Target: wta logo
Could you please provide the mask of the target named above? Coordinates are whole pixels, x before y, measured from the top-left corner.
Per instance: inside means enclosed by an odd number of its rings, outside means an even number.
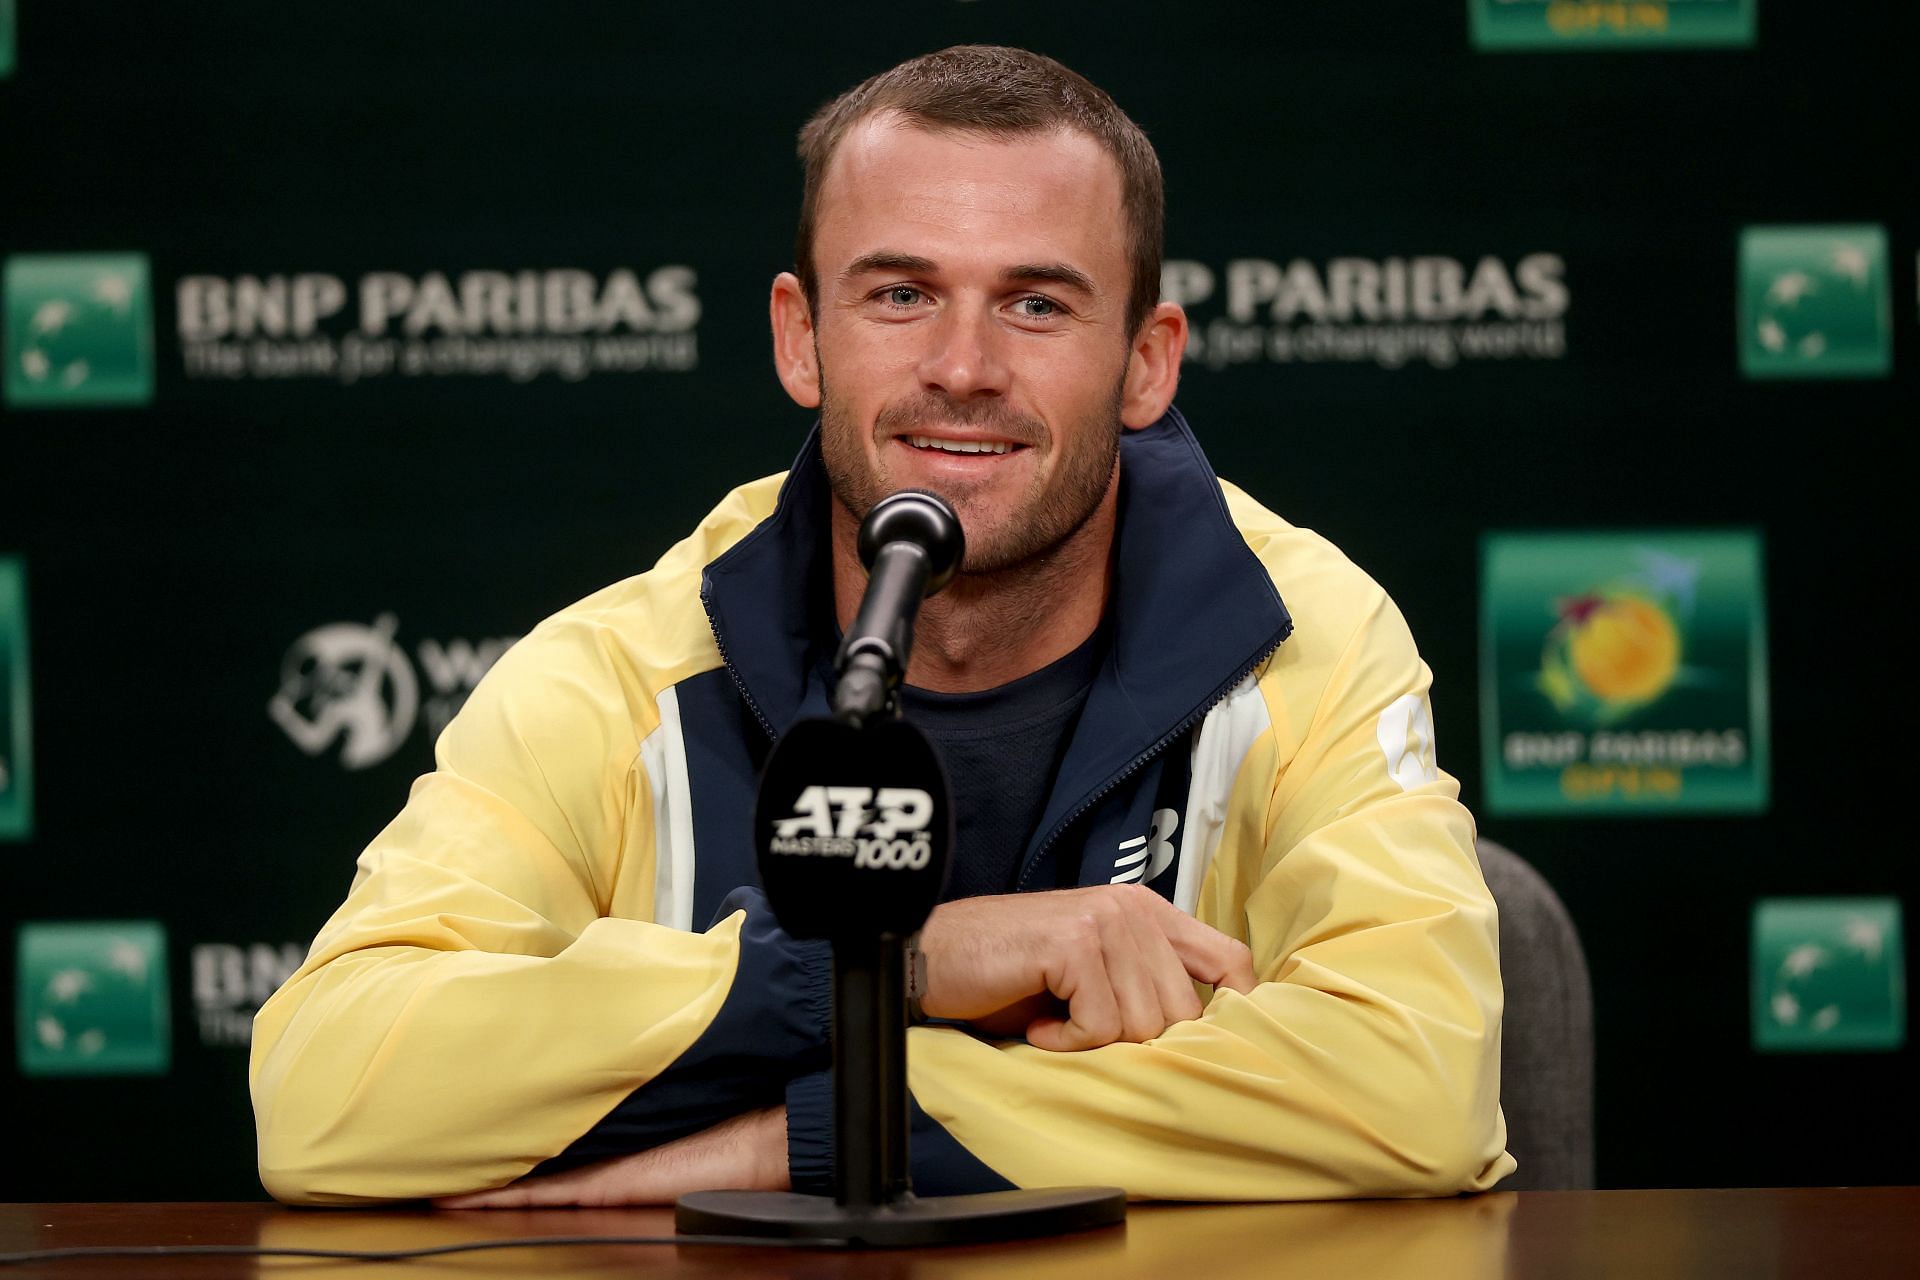
[[[772,854],[851,858],[856,868],[921,870],[931,862],[932,850],[928,829],[935,810],[931,793],[917,788],[873,788],[810,785],[795,800],[793,816],[775,821],[775,834],[768,847]]]
[[[267,706],[271,718],[303,753],[317,758],[338,744],[340,763],[351,772],[378,765],[394,755],[423,721],[431,738],[436,738],[515,637],[501,636],[475,642],[465,639],[419,641],[412,662],[397,639],[399,622],[392,613],[381,614],[371,626],[344,621],[315,628],[293,642],[283,661],[280,686]]]

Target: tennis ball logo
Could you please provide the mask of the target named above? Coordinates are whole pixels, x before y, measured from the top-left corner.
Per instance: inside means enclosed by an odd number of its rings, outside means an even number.
[[[1644,703],[1659,697],[1670,685],[1679,668],[1680,644],[1679,632],[1663,608],[1643,598],[1625,595],[1597,603],[1573,632],[1569,646],[1574,672],[1593,694],[1605,701]]]
[[[1559,619],[1544,648],[1539,686],[1562,712],[1583,712],[1599,722],[1612,721],[1663,696],[1681,670],[1682,636],[1667,608],[1652,598],[1630,590],[1615,589],[1590,593],[1559,603]]]

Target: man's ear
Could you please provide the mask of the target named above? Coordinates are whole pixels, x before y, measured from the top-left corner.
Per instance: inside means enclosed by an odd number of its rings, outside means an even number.
[[[821,402],[821,382],[811,309],[800,281],[792,272],[781,272],[773,280],[769,305],[773,350],[777,376],[790,398],[804,409],[817,409]]]
[[[1122,425],[1137,430],[1150,426],[1164,415],[1174,398],[1189,330],[1186,316],[1178,303],[1160,302],[1149,315],[1134,338],[1124,383],[1121,416]]]

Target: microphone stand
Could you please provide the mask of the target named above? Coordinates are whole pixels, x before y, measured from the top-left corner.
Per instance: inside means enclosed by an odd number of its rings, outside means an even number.
[[[957,519],[938,497],[909,491],[882,500],[863,522],[859,543],[871,576],[860,610],[838,657],[833,720],[801,720],[777,743],[762,775],[754,823],[764,889],[777,917],[792,936],[831,939],[833,974],[834,1171],[832,1198],[788,1192],[708,1191],[684,1195],[676,1205],[676,1229],[683,1234],[731,1234],[835,1242],[855,1247],[929,1246],[1027,1238],[1123,1223],[1125,1192],[1111,1187],[1046,1188],[922,1198],[912,1193],[906,1056],[906,944],[942,896],[952,841],[952,811],[945,776],[932,742],[901,717],[894,691],[905,672],[916,611],[924,595],[945,585],[957,567],[962,547]],[[870,842],[829,833],[817,806],[851,793],[873,800]]]

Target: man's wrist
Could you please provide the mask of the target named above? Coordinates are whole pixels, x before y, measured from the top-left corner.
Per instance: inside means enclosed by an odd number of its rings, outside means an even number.
[[[928,966],[926,954],[919,947],[919,935],[917,932],[907,938],[904,951],[907,1016],[909,1025],[920,1025],[930,1020],[922,1007],[928,984]]]
[[[787,1109],[782,1105],[764,1110],[758,1119],[756,1140],[751,1144],[759,1166],[752,1187],[762,1190],[787,1191],[791,1186],[789,1164]]]

